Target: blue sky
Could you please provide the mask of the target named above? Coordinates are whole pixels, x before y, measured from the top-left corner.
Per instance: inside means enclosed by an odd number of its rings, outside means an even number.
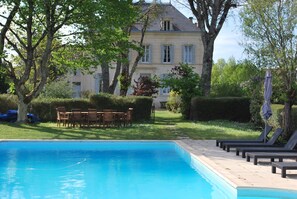
[[[224,24],[222,29],[217,38],[216,38],[214,50],[214,61],[216,62],[218,59],[223,58],[226,60],[230,58],[230,57],[234,57],[236,60],[240,60],[245,58],[244,52],[244,48],[238,43],[242,42],[243,38],[240,28],[240,22],[239,15],[238,13],[240,8],[237,8],[230,11],[229,16]],[[179,3],[176,2],[179,0],[173,0],[171,3],[180,11],[186,16],[188,17],[193,16],[192,11],[187,8]],[[167,3],[171,1],[169,0],[162,0],[163,3]]]

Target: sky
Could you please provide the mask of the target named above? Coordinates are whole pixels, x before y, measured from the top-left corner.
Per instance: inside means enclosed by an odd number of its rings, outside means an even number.
[[[214,55],[213,59],[216,63],[218,59],[222,58],[226,60],[227,60],[231,57],[233,57],[237,60],[241,60],[245,58],[246,58],[244,54],[244,48],[238,43],[242,42],[243,38],[240,28],[240,22],[239,15],[238,13],[240,8],[235,8],[237,9],[234,9],[229,12],[229,16],[225,22],[218,36],[215,41],[214,51]],[[177,3],[177,0],[172,0],[171,3],[181,12],[187,17],[194,17],[195,20],[195,18],[190,9],[187,8],[179,3]],[[171,1],[169,0],[162,0],[163,3],[167,3]]]

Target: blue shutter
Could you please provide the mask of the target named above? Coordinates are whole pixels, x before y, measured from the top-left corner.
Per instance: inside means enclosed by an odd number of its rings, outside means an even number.
[[[164,45],[161,45],[161,63],[163,63],[164,51]]]
[[[195,45],[192,45],[192,64],[195,64],[196,62],[196,55],[195,51],[196,51]]]
[[[174,62],[174,46],[172,45],[170,45],[170,63],[173,64]]]
[[[182,52],[181,63],[185,63],[184,59],[185,60],[184,58],[186,54],[185,51],[185,45],[182,45]]]
[[[149,63],[152,63],[152,45],[149,45]]]

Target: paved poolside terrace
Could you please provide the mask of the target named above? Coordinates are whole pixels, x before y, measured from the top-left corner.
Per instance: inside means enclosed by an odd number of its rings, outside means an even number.
[[[264,188],[273,188],[293,190],[297,191],[297,171],[287,171],[288,176],[286,178],[282,178],[280,173],[280,169],[276,169],[276,174],[271,173],[271,164],[269,163],[269,159],[259,159],[258,165],[253,165],[253,159],[251,159],[251,162],[247,162],[246,159],[236,155],[234,150],[227,152],[220,148],[221,147],[216,147],[216,143],[215,140],[197,140],[184,139],[176,141],[177,143],[193,155],[197,159],[224,179],[235,188],[251,187]]]

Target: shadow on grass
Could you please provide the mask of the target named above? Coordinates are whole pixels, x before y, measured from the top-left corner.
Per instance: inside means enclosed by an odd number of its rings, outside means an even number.
[[[123,127],[101,128],[82,128],[60,127],[56,127],[54,123],[43,123],[31,125],[27,124],[23,124],[5,123],[5,125],[1,125],[4,129],[6,125],[12,132],[20,132],[13,138],[18,139],[80,139],[99,139],[104,140],[108,139],[115,140],[134,140],[138,139],[159,140],[173,139],[177,138],[174,135],[167,132],[162,129],[156,128],[150,124],[134,124],[130,127]],[[5,139],[13,137],[13,135],[0,134],[2,139]]]

